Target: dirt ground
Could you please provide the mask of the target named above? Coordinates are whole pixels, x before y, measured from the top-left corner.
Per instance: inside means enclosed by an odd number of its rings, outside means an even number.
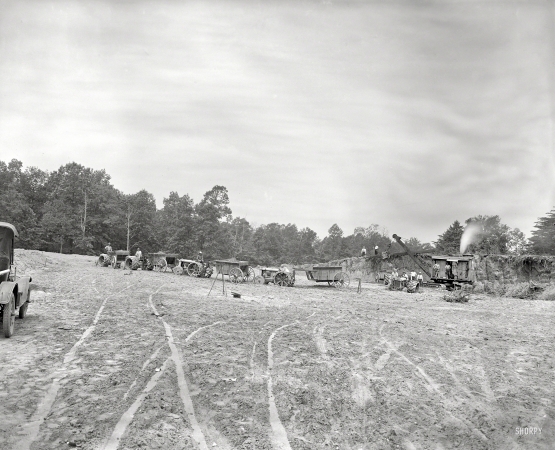
[[[223,295],[220,280],[208,294],[214,279],[198,279],[174,274],[95,267],[95,258],[19,250],[15,253],[19,272],[33,275],[32,303],[24,320],[16,318],[15,333],[10,339],[0,338],[0,449],[219,449],[555,449],[555,303],[474,296],[466,305],[442,301],[443,292],[431,288],[417,294],[389,291],[379,284],[364,284],[359,294],[353,282],[348,289],[337,289],[301,279],[294,288],[259,285],[226,285],[228,295]],[[230,291],[241,292],[241,299],[230,296]]]

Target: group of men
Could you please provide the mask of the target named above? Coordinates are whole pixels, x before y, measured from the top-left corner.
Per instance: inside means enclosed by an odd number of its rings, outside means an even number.
[[[367,253],[366,248],[363,247],[361,250],[361,257],[367,256],[366,255]],[[374,255],[378,255],[379,251],[379,247],[377,246],[375,246],[374,249]]]
[[[446,263],[445,268],[445,276],[441,278],[453,279],[457,279],[458,275],[458,265],[457,261],[453,261],[452,264]],[[440,273],[440,268],[439,264],[435,263],[433,266],[433,274],[434,278],[440,278]]]
[[[416,281],[422,284],[424,280],[423,276],[421,272],[412,271],[408,273],[404,271],[399,277],[398,269],[394,268],[391,274],[391,279],[393,280],[408,281]]]

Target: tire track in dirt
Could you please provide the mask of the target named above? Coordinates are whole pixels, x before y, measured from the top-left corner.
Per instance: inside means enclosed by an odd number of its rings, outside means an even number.
[[[61,367],[54,371],[52,383],[44,396],[41,400],[36,411],[28,422],[22,426],[24,434],[18,441],[14,450],[28,450],[37,437],[42,424],[51,411],[58,392],[61,386],[61,380],[65,377],[70,363],[76,359],[75,355],[78,349],[88,337],[92,334],[109,299],[129,289],[133,285],[129,285],[115,293],[111,294],[105,298],[97,312],[91,325],[85,331],[64,357]]]
[[[446,399],[444,395],[439,388],[439,384],[431,377],[417,364],[413,362],[405,355],[401,352],[390,342],[383,336],[383,329],[386,325],[382,325],[379,330],[379,335],[390,349],[402,359],[410,365],[415,368],[420,375],[436,393],[439,396],[445,401]],[[462,424],[483,441],[488,441],[488,438],[469,421],[466,419],[462,419],[456,416],[443,405],[442,405],[448,414],[456,421]]]
[[[199,446],[201,450],[208,450],[208,446],[204,434],[201,429],[195,414],[194,407],[187,383],[185,377],[182,361],[178,350],[175,344],[170,325],[164,321],[156,309],[152,301],[153,294],[151,294],[148,301],[157,318],[161,320],[165,329],[168,342],[171,352],[171,358],[174,363],[177,376],[180,395],[192,429],[192,436]],[[191,333],[184,341],[189,342],[192,337],[201,330],[223,323],[221,320],[214,323],[201,327]]]
[[[268,340],[268,365],[267,384],[270,419],[270,423],[272,431],[271,440],[274,449],[279,450],[291,450],[291,447],[287,437],[287,433],[280,419],[272,390],[273,351],[272,350],[272,341],[278,331],[298,323],[296,320],[295,322],[281,326],[272,332]]]
[[[168,357],[165,361],[159,371],[154,373],[154,374],[150,379],[146,386],[128,409],[122,416],[116,425],[112,434],[104,447],[104,450],[117,450],[121,438],[125,432],[128,426],[132,421],[137,410],[141,406],[147,395],[157,384],[160,378],[166,370],[168,363],[172,357]]]
[[[275,450],[292,450],[287,436],[287,432],[280,419],[272,389],[272,380],[273,360],[272,341],[276,334],[281,330],[299,323],[297,319],[295,322],[281,326],[273,331],[268,339],[268,362],[267,383],[269,407],[271,431],[272,429],[271,440],[272,444]],[[314,312],[304,320],[307,320],[315,314]]]
[[[145,370],[148,365],[154,360],[162,349],[164,347],[159,347],[143,364],[141,368],[141,372]],[[123,401],[124,400],[129,396],[129,394],[133,389],[137,383],[138,377],[137,377],[126,392],[123,397]]]

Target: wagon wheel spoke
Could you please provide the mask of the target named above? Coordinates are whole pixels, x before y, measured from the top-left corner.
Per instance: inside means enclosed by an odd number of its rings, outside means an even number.
[[[283,286],[287,286],[289,283],[288,275],[285,273],[277,273],[275,277],[275,284],[276,284],[283,287]]]
[[[158,260],[154,268],[156,271],[160,271],[161,272],[166,270],[167,266],[167,262],[164,258],[160,258],[162,259]]]
[[[229,272],[229,278],[231,282],[236,283],[242,282],[244,278],[243,276],[243,272],[238,268],[232,268]]]
[[[334,281],[333,283],[336,288],[348,287],[350,282],[349,276],[346,273],[342,272],[343,273],[336,274],[334,277]]]
[[[190,276],[198,277],[200,273],[200,269],[199,265],[195,262],[193,262],[189,264],[187,268],[187,271]]]

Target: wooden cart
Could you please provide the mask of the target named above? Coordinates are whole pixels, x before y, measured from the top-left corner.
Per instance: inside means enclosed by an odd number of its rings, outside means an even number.
[[[216,260],[215,262],[217,273],[223,275],[221,276],[227,275],[232,283],[248,282],[253,282],[255,278],[255,273],[253,268],[249,265],[248,261],[239,261],[235,259],[230,259],[226,260]]]
[[[155,253],[150,253],[146,255],[148,262],[148,269],[163,272],[165,272],[169,267],[172,271],[174,267],[179,266],[179,259],[177,254],[174,254],[162,252]]]
[[[300,268],[294,270],[304,270],[308,279],[317,282],[327,282],[331,286],[339,288],[349,286],[350,280],[349,275],[345,272],[343,272],[342,266],[336,266],[316,265],[309,269],[304,269]]]

